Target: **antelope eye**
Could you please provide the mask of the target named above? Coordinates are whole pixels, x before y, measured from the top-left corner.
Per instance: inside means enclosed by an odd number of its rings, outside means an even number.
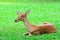
[[[20,17],[25,17],[23,15]]]

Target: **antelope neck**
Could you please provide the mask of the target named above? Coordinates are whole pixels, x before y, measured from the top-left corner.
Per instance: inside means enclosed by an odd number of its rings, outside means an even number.
[[[34,27],[28,22],[27,18],[24,18],[24,21],[23,21],[26,28],[29,32],[32,32],[33,31],[32,27]]]

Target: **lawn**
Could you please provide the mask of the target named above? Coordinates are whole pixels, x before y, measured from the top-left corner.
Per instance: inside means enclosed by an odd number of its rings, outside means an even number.
[[[34,3],[36,4],[30,3],[0,3],[0,40],[60,40],[60,3]],[[52,34],[49,34],[37,35],[36,36],[34,35],[30,37],[31,36],[24,36],[23,34],[27,32],[27,30],[26,30],[24,25],[22,21],[20,22],[16,22],[18,23],[14,22],[15,20],[18,16],[16,12],[19,11],[24,13],[26,10],[27,10],[30,9],[30,12],[27,16],[27,17],[29,21],[32,25],[39,25],[43,22],[49,22],[53,24],[56,29],[56,33]]]
[[[25,3],[35,3],[38,2],[36,3],[45,2],[60,2],[60,0],[0,0],[0,2],[14,2]]]

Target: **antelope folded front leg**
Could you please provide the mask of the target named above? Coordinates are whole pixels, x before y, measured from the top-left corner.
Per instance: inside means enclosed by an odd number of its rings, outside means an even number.
[[[22,35],[29,35],[29,32],[25,33]]]

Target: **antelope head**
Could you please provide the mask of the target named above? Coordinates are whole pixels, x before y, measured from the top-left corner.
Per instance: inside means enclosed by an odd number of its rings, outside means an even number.
[[[18,16],[16,20],[15,21],[15,22],[24,21],[24,20],[29,12],[31,11],[29,10],[28,9],[25,13],[17,12]]]

